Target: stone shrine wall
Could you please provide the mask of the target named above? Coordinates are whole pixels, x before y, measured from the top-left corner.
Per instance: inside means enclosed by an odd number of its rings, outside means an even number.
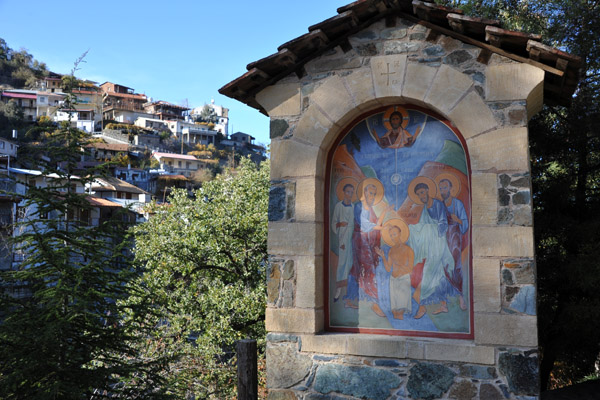
[[[533,399],[539,396],[535,272],[527,122],[542,106],[544,71],[533,66],[512,61],[497,54],[485,58],[480,49],[443,35],[436,35],[423,26],[397,18],[396,27],[388,28],[383,20],[349,38],[353,48],[345,54],[339,47],[306,64],[304,77],[289,76],[255,96],[271,117],[271,192],[269,208],[269,251],[271,258],[268,275],[267,342],[267,381],[270,399],[418,399]],[[354,333],[325,332],[324,236],[326,158],[333,144],[349,123],[365,112],[401,102],[430,109],[452,122],[464,137],[470,158],[474,339],[468,340],[392,336]]]

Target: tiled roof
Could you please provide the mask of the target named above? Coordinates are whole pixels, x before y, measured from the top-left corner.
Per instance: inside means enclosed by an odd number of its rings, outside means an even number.
[[[2,97],[18,98],[25,99],[36,99],[36,94],[14,93],[16,92],[2,92]]]
[[[114,177],[109,177],[105,178],[97,178],[92,185],[92,190],[96,191],[125,192],[143,194],[148,194],[148,193],[134,185],[127,182]]]
[[[85,199],[91,204],[89,205],[100,207],[107,207],[120,208],[121,206],[120,204],[113,202],[109,200],[97,197],[89,196]]]
[[[142,94],[131,94],[112,92],[105,92],[104,95],[110,97],[115,97],[128,98],[140,100],[147,100],[147,96]]]
[[[443,34],[481,48],[483,53],[496,53],[517,61],[534,65],[545,71],[544,94],[545,101],[551,104],[568,105],[578,83],[583,62],[580,58],[542,44],[540,35],[511,31],[500,28],[499,21],[463,16],[463,11],[416,0],[359,0],[337,9],[338,15],[308,28],[308,33],[281,45],[276,53],[247,65],[248,72],[222,87],[219,93],[238,100],[265,113],[254,97],[260,91],[293,73],[300,77],[304,75],[304,65],[329,50],[339,46],[346,52],[352,49],[348,37],[385,18],[387,24],[393,25],[398,17],[423,25],[439,34]]]

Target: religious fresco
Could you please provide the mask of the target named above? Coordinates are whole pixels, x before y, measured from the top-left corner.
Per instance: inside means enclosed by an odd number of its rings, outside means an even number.
[[[447,122],[416,106],[398,105],[377,110],[354,125],[339,141],[329,157],[327,185],[328,197],[327,214],[329,225],[326,240],[329,249],[327,257],[327,324],[329,330],[437,337],[472,338],[471,265],[471,203],[469,171],[465,149],[460,137]]]

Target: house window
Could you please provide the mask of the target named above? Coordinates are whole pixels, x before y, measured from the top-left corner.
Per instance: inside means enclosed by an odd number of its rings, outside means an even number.
[[[178,161],[178,167],[181,168],[182,166],[182,162],[180,161]]]
[[[190,162],[186,162],[186,169],[190,169],[191,162],[190,164]]]

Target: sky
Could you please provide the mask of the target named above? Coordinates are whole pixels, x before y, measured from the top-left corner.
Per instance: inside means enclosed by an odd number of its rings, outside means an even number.
[[[88,51],[76,74],[77,78],[93,80],[99,84],[108,81],[129,87],[152,98],[178,104],[188,103],[189,107],[199,107],[214,100],[216,104],[229,108],[230,133],[241,131],[256,137],[256,143],[269,144],[269,119],[258,111],[236,100],[220,95],[217,90],[246,72],[246,65],[276,52],[278,46],[308,32],[308,27],[336,15],[338,9],[352,0],[266,0],[244,1],[172,0],[168,1],[110,0],[94,1],[56,0],[52,1],[32,0],[0,0],[0,37],[14,50],[26,49],[36,59],[47,64],[49,70],[59,73],[70,73],[76,60]]]

